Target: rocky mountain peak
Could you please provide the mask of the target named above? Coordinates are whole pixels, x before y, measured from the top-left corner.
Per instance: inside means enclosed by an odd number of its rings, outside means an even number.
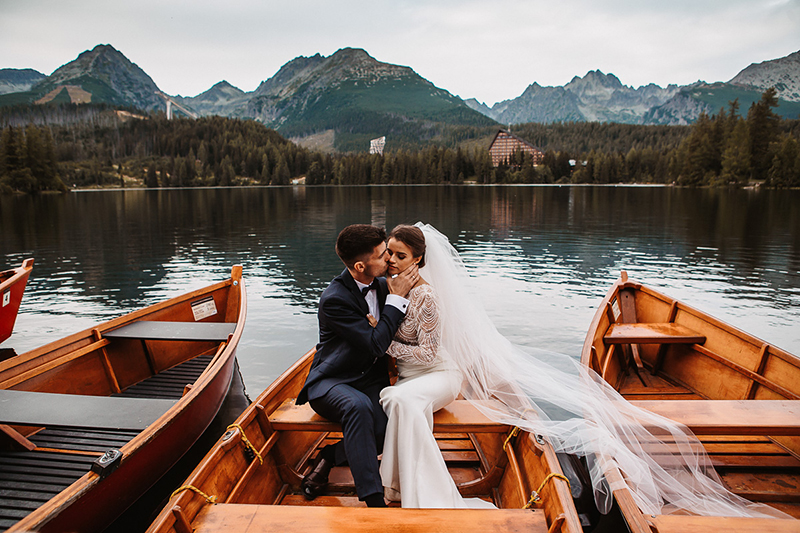
[[[44,74],[33,69],[21,69],[5,68],[0,70],[0,94],[6,94],[26,91],[30,90],[33,85],[46,77]]]
[[[342,83],[372,83],[389,78],[397,79],[415,74],[411,68],[379,62],[362,49],[344,48],[327,57],[317,54],[311,57],[298,57],[284,65],[273,77],[265,81],[256,89],[255,94],[261,96],[286,97],[301,89],[323,88],[328,89],[337,87]]]
[[[225,80],[222,80],[211,87],[206,93],[212,92],[231,94],[238,94],[236,95],[244,94],[244,91],[234,86]]]
[[[729,83],[740,86],[753,88],[762,91],[770,87],[775,87],[779,98],[789,101],[800,102],[800,50],[785,57],[764,62],[751,64],[734,77]]]
[[[564,87],[574,92],[578,92],[592,88],[602,87],[608,89],[620,89],[624,87],[620,80],[613,73],[605,74],[599,70],[590,70],[583,78],[576,76]]]
[[[224,80],[217,83],[207,90],[197,96],[189,98],[178,98],[182,104],[187,106],[199,114],[204,115],[236,116],[237,109],[241,107],[251,93],[247,93]]]
[[[83,52],[74,60],[62,66],[42,82],[42,87],[55,88],[59,86],[76,86],[92,95],[91,101],[105,101],[116,104],[129,105],[149,110],[160,107],[164,104],[156,93],[159,90],[154,81],[139,67],[111,45],[99,45],[91,50]]]

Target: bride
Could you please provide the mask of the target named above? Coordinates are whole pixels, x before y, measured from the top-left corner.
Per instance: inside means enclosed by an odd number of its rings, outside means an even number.
[[[410,291],[408,313],[387,353],[396,358],[400,377],[394,386],[383,389],[380,401],[389,419],[380,469],[386,498],[401,501],[403,507],[471,507],[492,505],[477,499],[462,499],[448,471],[432,433],[432,414],[461,394],[492,420],[547,437],[557,451],[587,457],[597,507],[605,515],[613,503],[612,490],[629,487],[637,505],[647,514],[688,513],[717,516],[788,517],[767,505],[752,503],[726,490],[699,441],[683,426],[631,405],[591,370],[566,355],[543,351],[530,353],[510,343],[497,330],[471,290],[469,276],[460,257],[445,236],[429,225],[418,223],[414,226],[400,225],[393,230],[388,241],[390,276],[417,262],[422,280]],[[612,462],[623,475],[619,481],[609,484],[602,473]]]
[[[494,507],[478,498],[465,500],[460,495],[446,465],[433,434],[433,413],[452,402],[460,393],[463,377],[457,366],[441,344],[441,326],[436,293],[432,286],[420,275],[420,279],[408,294],[409,304],[405,319],[401,324],[387,353],[396,359],[399,376],[396,385],[381,390],[380,401],[388,419],[380,470],[386,499],[400,501],[403,507],[424,508]],[[425,265],[425,237],[419,227],[402,225],[394,228],[389,236],[387,248],[389,254],[387,275],[398,274],[415,263],[422,269]]]

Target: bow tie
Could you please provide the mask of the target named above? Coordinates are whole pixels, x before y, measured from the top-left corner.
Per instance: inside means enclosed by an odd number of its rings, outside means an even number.
[[[373,281],[370,285],[361,289],[362,294],[365,298],[369,290],[377,290],[379,286],[379,284],[377,278],[373,280]]]

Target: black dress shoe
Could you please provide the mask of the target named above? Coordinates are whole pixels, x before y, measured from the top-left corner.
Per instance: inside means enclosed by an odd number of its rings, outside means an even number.
[[[320,454],[311,472],[302,479],[301,487],[304,497],[308,500],[313,500],[324,491],[327,485],[330,471],[333,466],[333,461],[326,459]]]

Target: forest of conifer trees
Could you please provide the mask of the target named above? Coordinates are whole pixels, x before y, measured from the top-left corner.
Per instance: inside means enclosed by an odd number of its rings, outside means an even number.
[[[362,153],[332,154],[309,150],[293,143],[255,121],[214,117],[168,120],[161,115],[137,116],[135,110],[119,110],[106,106],[68,105],[21,107],[0,109],[0,192],[35,193],[48,190],[63,191],[69,187],[114,186],[179,187],[197,186],[286,185],[303,176],[307,185],[446,183],[653,183],[692,186],[742,186],[753,182],[771,187],[800,187],[800,120],[783,120],[772,110],[779,104],[772,88],[742,115],[735,100],[712,117],[704,114],[692,126],[652,126],[599,123],[515,124],[514,134],[544,149],[543,165],[533,165],[530,155],[516,152],[506,164],[493,168],[487,145],[498,128],[454,127],[448,134],[451,146],[425,146],[391,151],[391,138],[384,156]]]

